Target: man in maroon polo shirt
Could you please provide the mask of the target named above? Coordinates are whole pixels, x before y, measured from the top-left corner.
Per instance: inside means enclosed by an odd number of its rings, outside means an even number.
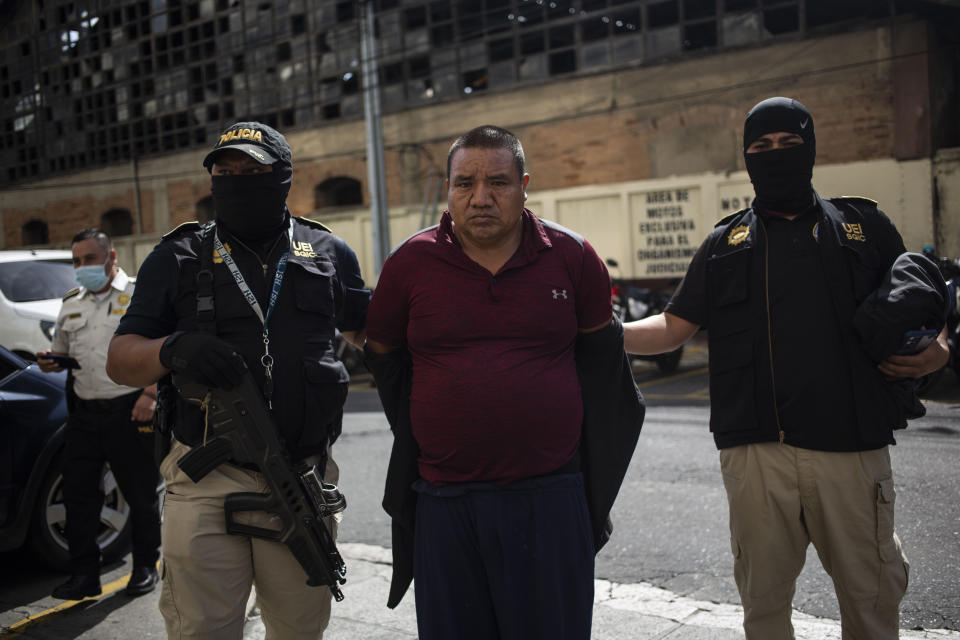
[[[590,245],[579,235],[536,217],[523,206],[528,182],[522,148],[515,135],[496,126],[480,126],[454,141],[448,156],[448,210],[438,226],[419,232],[396,249],[384,265],[367,317],[368,349],[383,355],[404,346],[413,362],[408,414],[411,432],[418,448],[413,570],[420,637],[425,640],[453,638],[589,638],[593,597],[594,542],[578,454],[584,412],[574,355],[577,336],[606,328],[611,320],[610,284],[606,269]]]

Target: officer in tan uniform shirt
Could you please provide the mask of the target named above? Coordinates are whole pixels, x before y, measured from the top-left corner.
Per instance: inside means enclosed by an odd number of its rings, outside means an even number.
[[[107,376],[105,369],[108,344],[133,295],[135,281],[117,266],[117,258],[108,236],[95,228],[77,233],[72,242],[73,262],[80,287],[72,290],[64,297],[51,350],[37,354],[39,367],[47,373],[69,368],[67,393],[70,415],[65,431],[63,458],[63,493],[67,519],[66,530],[71,559],[71,579],[55,588],[52,596],[70,601],[100,594],[100,550],[97,539],[101,529],[100,514],[103,503],[101,476],[104,463],[108,464],[130,509],[134,568],[125,592],[132,597],[153,591],[157,581],[156,563],[159,556],[160,532],[157,486],[159,478],[153,456],[153,429],[151,423],[156,395],[155,385],[142,389],[118,385]],[[54,360],[50,355],[71,356],[77,363]]]

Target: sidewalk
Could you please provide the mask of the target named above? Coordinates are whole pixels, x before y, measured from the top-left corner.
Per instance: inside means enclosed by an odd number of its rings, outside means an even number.
[[[619,584],[597,579],[592,640],[738,640],[743,638],[741,607],[693,600],[647,584]],[[348,566],[348,582],[342,587],[346,599],[333,605],[332,619],[324,640],[398,640],[417,637],[413,588],[410,589],[396,610],[386,608],[391,570],[390,550],[370,545],[345,543],[337,545]],[[794,611],[793,620],[797,640],[841,640],[839,621],[814,617]],[[900,630],[902,640],[960,638],[960,632],[941,630],[912,631]],[[254,609],[245,627],[244,640],[263,640],[264,629]]]

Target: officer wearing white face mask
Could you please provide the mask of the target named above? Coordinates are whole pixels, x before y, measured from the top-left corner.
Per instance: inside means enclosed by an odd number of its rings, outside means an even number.
[[[131,510],[134,569],[125,593],[137,596],[154,590],[157,580],[156,563],[159,556],[160,530],[157,492],[158,474],[153,458],[153,428],[151,424],[156,396],[155,384],[143,389],[119,385],[108,378],[105,369],[108,344],[133,295],[135,281],[117,266],[117,258],[107,235],[96,229],[86,229],[75,236],[72,243],[73,261],[79,286],[64,297],[51,350],[37,354],[39,367],[47,373],[69,368],[68,387],[69,420],[65,432],[63,490],[67,516],[66,531],[71,557],[71,578],[51,593],[56,598],[75,600],[100,594],[100,550],[97,542],[103,496],[100,486],[103,465],[107,461]],[[70,356],[75,362],[54,359],[50,356]]]

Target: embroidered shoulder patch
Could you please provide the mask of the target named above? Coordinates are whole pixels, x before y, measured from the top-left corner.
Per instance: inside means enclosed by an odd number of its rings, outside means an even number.
[[[866,242],[866,236],[863,231],[861,223],[842,223],[843,230],[847,239],[862,242]]]

